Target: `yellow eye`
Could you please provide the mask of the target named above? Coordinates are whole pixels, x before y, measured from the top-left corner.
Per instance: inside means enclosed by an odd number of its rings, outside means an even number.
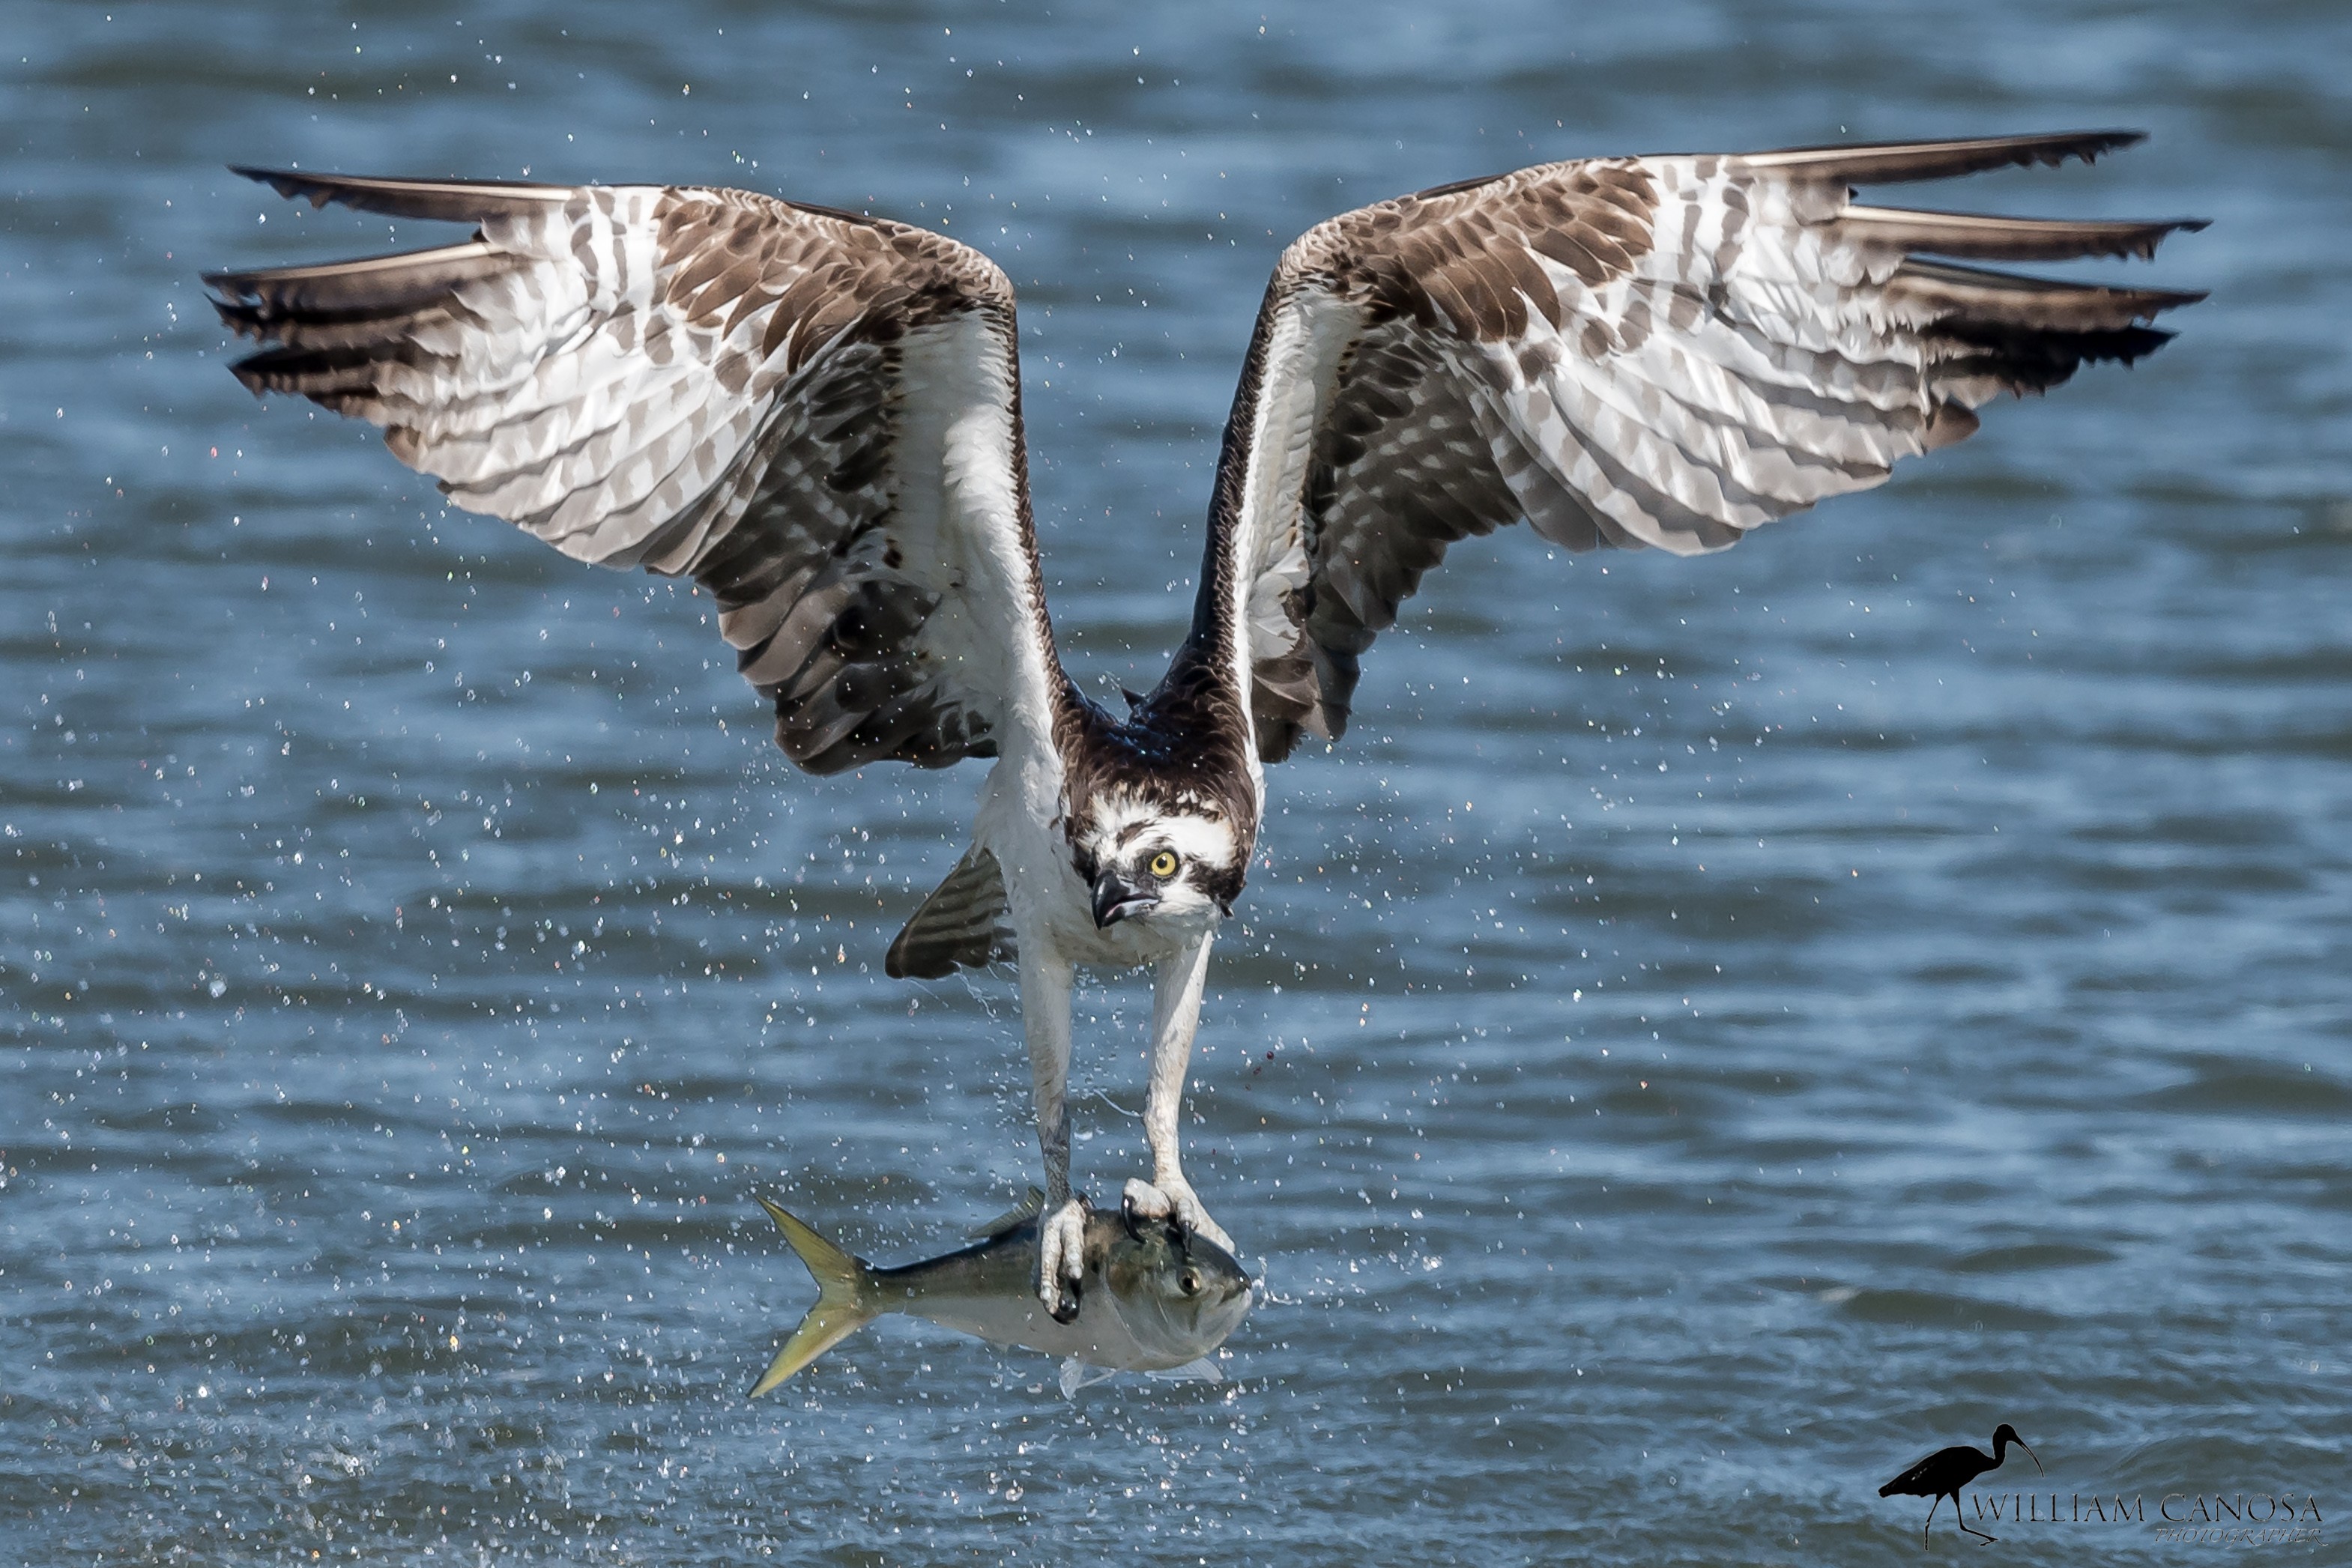
[[[1149,863],[1148,870],[1152,876],[1164,880],[1173,875],[1178,869],[1179,858],[1172,851],[1163,850],[1154,856]]]

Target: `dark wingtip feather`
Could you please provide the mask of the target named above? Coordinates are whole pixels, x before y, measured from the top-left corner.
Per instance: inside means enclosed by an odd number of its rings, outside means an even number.
[[[337,345],[319,348],[288,346],[268,349],[237,361],[229,367],[237,379],[257,394],[271,392],[297,393],[309,396],[365,392],[372,390],[378,354],[365,346]]]
[[[1776,169],[1821,180],[1855,184],[1932,180],[2025,164],[2056,165],[2075,157],[2088,163],[2103,154],[2144,141],[2147,133],[2137,130],[2110,129],[1997,137],[1861,144],[1806,146],[1744,155],[1739,161],[1751,168]]]
[[[1943,355],[1932,369],[1936,385],[1956,411],[1986,400],[1997,390],[2019,396],[2046,392],[2070,379],[2084,362],[2113,361],[2127,365],[2158,350],[2174,336],[2169,332],[2140,324],[2108,329],[2065,331],[1971,323],[1955,324],[1938,332],[1935,340]],[[1948,444],[1975,428],[1974,415],[1957,415],[1951,434],[1929,446]]]
[[[2152,258],[2160,244],[2174,233],[2198,231],[2209,225],[2205,219],[2139,220],[2118,219],[2074,220],[2017,217],[1849,204],[1838,214],[1834,225],[1842,236],[1868,246],[1943,256],[1991,260],[2048,260],[2098,256]]]
[[[226,270],[201,275],[222,321],[239,336],[276,341],[288,348],[371,350],[386,354],[432,323],[448,320],[455,293],[466,283],[515,270],[523,261],[478,240],[435,250],[279,268]]]
[[[2165,311],[2194,304],[2207,297],[2203,292],[2080,284],[1915,258],[1904,261],[1885,284],[1885,299],[1911,312],[1913,320],[1942,326],[1967,324],[2074,332],[2120,330]]]
[[[415,219],[478,223],[488,218],[526,214],[569,199],[576,187],[524,182],[432,180],[311,173],[231,164],[231,172],[268,184],[287,199],[307,198],[315,208],[333,203],[361,210]]]

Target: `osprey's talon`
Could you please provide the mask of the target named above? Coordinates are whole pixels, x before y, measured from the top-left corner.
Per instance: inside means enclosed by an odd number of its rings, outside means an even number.
[[[1231,1251],[1234,1246],[1229,1237],[1207,1214],[1188,1182],[1180,1176],[1147,1183],[1138,1178],[1129,1178],[1122,1191],[1123,1205],[1130,1216],[1150,1219],[1168,1220]]]
[[[1073,1195],[1058,1209],[1041,1215],[1039,1229],[1039,1258],[1036,1285],[1039,1297],[1057,1322],[1067,1323],[1076,1317],[1079,1306],[1079,1285],[1084,1272],[1085,1205],[1083,1199]]]
[[[1139,1178],[1130,1178],[1125,1183],[1122,1193],[1122,1206],[1130,1222],[1136,1219],[1164,1220],[1175,1218],[1175,1208],[1171,1200],[1160,1189]]]

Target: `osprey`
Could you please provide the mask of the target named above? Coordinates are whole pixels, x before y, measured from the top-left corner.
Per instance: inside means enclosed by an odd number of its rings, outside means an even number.
[[[207,276],[226,323],[271,345],[233,367],[256,393],[291,392],[382,426],[391,451],[467,509],[510,520],[578,560],[692,577],[713,595],[742,674],[774,705],[779,746],[819,774],[890,758],[932,768],[992,757],[968,850],[888,948],[887,971],[908,977],[1015,960],[1046,1183],[1037,1284],[1050,1304],[1079,1272],[1085,1216],[1068,1184],[1070,994],[1077,966],[1151,967],[1156,986],[1145,1122],[1153,1171],[1127,1198],[1227,1245],[1182,1173],[1177,1120],[1212,943],[1243,889],[1265,798],[1262,766],[1344,730],[1361,656],[1452,543],[1523,519],[1555,545],[1711,552],[1766,521],[1885,480],[1895,461],[1964,438],[1993,395],[2046,390],[2089,360],[2133,360],[2166,340],[2147,320],[2200,295],[2034,279],[1965,262],[2140,255],[2193,222],[2027,219],[1859,205],[1852,187],[2092,157],[2140,138],[2103,132],[1564,162],[1436,188],[1330,218],[1285,250],[1263,300],[1222,445],[1191,630],[1160,684],[1118,718],[1080,693],[1058,658],[1040,580],[1025,465],[1013,293],[1001,268],[961,242],[899,223],[732,189],[381,179],[238,169],[290,197],[475,226],[464,244],[346,262]]]

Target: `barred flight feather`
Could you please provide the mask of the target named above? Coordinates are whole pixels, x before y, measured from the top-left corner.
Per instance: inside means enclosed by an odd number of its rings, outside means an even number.
[[[274,345],[235,367],[253,391],[293,392],[379,424],[400,460],[436,477],[457,506],[511,520],[578,560],[694,577],[711,591],[746,677],[775,700],[778,742],[804,768],[827,772],[888,757],[930,766],[996,752],[1000,728],[1048,712],[1057,674],[1037,579],[1019,422],[1013,292],[993,263],[953,241],[904,225],[724,190],[389,180],[241,169],[288,194],[402,216],[474,223],[471,241],[404,256],[209,276],[218,310],[235,330]],[[974,407],[1005,434],[951,478],[941,441]]]
[[[1680,555],[1723,549],[1763,523],[1885,479],[1897,462],[1973,432],[1974,409],[1999,393],[2044,391],[2089,360],[2137,358],[2166,340],[2147,320],[2200,295],[2028,278],[1961,263],[2151,255],[2163,237],[2199,222],[2029,219],[1861,206],[1849,187],[2096,156],[2139,139],[2132,132],[2089,133],[1564,162],[1438,188],[1329,219],[1288,247],[1270,284],[1221,457],[1195,638],[1228,627],[1220,654],[1247,694],[1258,754],[1277,760],[1306,733],[1335,738],[1344,729],[1360,657],[1453,542],[1526,517],[1544,538],[1571,549],[1657,547]]]

